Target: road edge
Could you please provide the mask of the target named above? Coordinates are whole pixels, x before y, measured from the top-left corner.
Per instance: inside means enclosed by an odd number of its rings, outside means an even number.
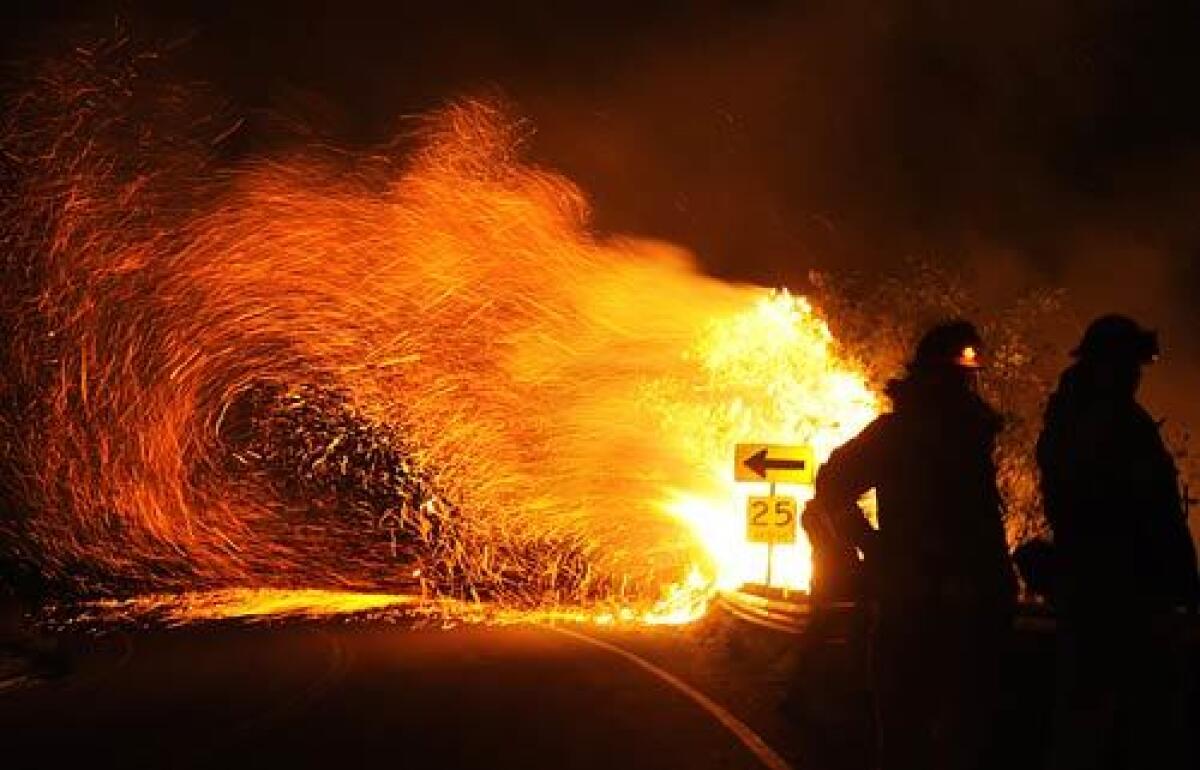
[[[596,647],[623,658],[646,671],[683,694],[707,712],[732,734],[769,770],[793,770],[792,766],[747,725],[722,706],[680,678],[633,653],[618,646],[583,633],[555,626],[546,626],[549,630]]]

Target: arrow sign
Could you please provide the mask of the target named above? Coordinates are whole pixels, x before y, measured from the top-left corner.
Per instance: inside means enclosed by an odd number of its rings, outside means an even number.
[[[812,447],[799,445],[747,444],[737,444],[735,450],[735,480],[740,481],[806,484],[814,484],[816,464]]]
[[[798,460],[788,459],[768,458],[768,450],[762,449],[744,461],[744,465],[765,481],[769,471],[776,470],[787,471],[785,470],[805,471],[807,467],[807,461],[802,459]]]

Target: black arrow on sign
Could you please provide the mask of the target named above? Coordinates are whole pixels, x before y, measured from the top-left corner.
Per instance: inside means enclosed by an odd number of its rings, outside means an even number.
[[[778,459],[768,459],[768,449],[762,449],[743,461],[743,465],[760,477],[766,479],[768,470],[804,470],[806,466],[806,460]]]

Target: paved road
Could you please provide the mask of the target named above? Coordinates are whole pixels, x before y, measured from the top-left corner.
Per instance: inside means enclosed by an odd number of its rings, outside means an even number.
[[[78,659],[75,674],[52,683],[0,692],[0,762],[4,767],[235,768],[425,768],[763,768],[771,763],[770,749],[753,750],[753,734],[741,733],[717,704],[666,680],[647,663],[585,639],[542,628],[410,630],[386,626],[296,626],[211,628],[108,637]]]

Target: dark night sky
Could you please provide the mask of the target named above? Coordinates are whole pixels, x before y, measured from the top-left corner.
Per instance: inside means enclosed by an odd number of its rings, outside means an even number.
[[[600,228],[670,239],[693,249],[709,272],[767,283],[797,283],[812,266],[874,269],[919,255],[962,265],[1002,292],[1036,281],[1067,282],[1087,309],[1117,306],[1142,314],[1180,340],[1200,323],[1194,297],[1200,285],[1200,116],[1200,2],[1116,2],[717,2],[495,3],[293,2],[177,2],[164,14],[161,2],[8,3],[5,38],[9,61],[27,57],[83,22],[110,28],[118,16],[134,31],[189,40],[178,52],[180,73],[212,83],[250,115],[272,111],[295,115],[350,144],[380,142],[393,133],[399,121],[459,95],[499,89],[538,127],[530,150],[537,161],[564,171],[592,195]]]

